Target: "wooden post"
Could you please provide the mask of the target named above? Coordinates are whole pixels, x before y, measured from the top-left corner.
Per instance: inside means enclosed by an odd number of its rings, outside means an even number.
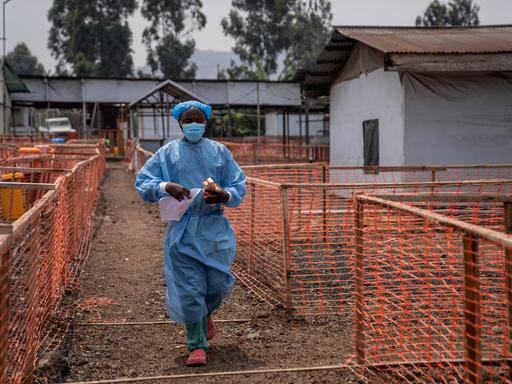
[[[357,363],[360,365],[364,365],[365,361],[365,348],[364,325],[364,294],[363,290],[364,284],[363,277],[364,279],[364,203],[358,200],[356,195],[355,202],[355,255],[356,260],[355,265],[356,270],[355,270],[356,316],[356,345]]]
[[[466,235],[463,240],[464,256],[465,317],[465,383],[478,384],[482,384],[482,373],[481,369],[482,365],[481,334],[480,292],[479,275],[478,240],[474,236]]]
[[[254,242],[255,242],[255,211],[256,203],[255,205],[256,194],[256,190],[255,192],[256,185],[253,181],[249,183],[250,189],[250,234],[249,251],[248,268],[247,272],[252,276],[254,271],[254,257],[253,253],[256,249]]]
[[[322,196],[322,204],[323,210],[322,208],[323,216],[323,226],[324,242],[327,243],[328,239],[328,230],[327,215],[326,211],[327,207],[327,191],[324,187],[323,189]],[[324,162],[322,165],[322,183],[325,185],[327,182],[327,166]]]
[[[509,373],[509,378],[512,378],[512,250],[509,248],[505,248],[505,271],[507,291],[507,354]],[[504,218],[505,234],[512,234],[512,202],[504,202]]]
[[[283,262],[284,270],[285,292],[285,308],[288,312],[292,312],[292,297],[291,293],[290,270],[290,244],[289,221],[288,205],[287,196],[288,198],[287,189],[282,185],[280,189],[281,206],[282,214],[283,236]]]
[[[437,171],[433,170],[431,172],[431,181],[433,184],[436,180],[436,172]],[[431,192],[433,193],[435,192],[435,188],[434,184],[431,188]]]
[[[8,361],[9,339],[9,323],[10,319],[9,298],[9,281],[10,259],[10,253],[8,249],[2,251],[0,258],[0,383],[7,383],[7,369]],[[0,236],[3,240],[6,236]]]
[[[257,143],[253,143],[249,145],[253,146],[252,147],[253,157],[253,164],[256,165],[258,164],[257,151]]]

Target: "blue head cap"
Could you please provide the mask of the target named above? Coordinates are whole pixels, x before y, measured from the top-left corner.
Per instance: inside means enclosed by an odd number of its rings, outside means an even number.
[[[212,116],[212,110],[211,106],[202,103],[194,100],[178,103],[173,109],[172,112],[173,117],[178,121],[180,120],[182,114],[186,111],[192,108],[197,108],[203,112],[207,120],[210,120]]]

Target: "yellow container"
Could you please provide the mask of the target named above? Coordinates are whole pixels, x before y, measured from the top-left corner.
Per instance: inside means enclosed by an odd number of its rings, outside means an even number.
[[[114,146],[113,149],[113,155],[116,156],[119,154],[119,151],[117,146]]]
[[[23,199],[23,189],[5,188],[0,188],[0,206],[3,220],[15,220],[21,217],[25,212],[24,204]],[[20,172],[13,173],[8,173],[1,176],[1,182],[11,182],[13,181],[20,182],[24,179],[24,174]]]

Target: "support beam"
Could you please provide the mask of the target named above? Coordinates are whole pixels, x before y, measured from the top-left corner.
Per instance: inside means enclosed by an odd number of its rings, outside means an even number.
[[[388,54],[385,58],[385,71],[403,71],[426,72],[487,72],[499,72],[512,71],[512,53],[503,53],[501,54],[474,54],[444,55],[440,54],[436,55],[426,54]]]
[[[464,313],[465,319],[465,382],[469,384],[482,384],[482,358],[481,335],[481,324],[480,291],[478,245],[478,240],[474,236],[466,235],[463,240],[464,258],[464,277],[465,309]]]

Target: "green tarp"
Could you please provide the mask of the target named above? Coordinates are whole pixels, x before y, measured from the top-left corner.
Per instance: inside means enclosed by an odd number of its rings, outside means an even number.
[[[27,87],[10,66],[5,60],[2,60],[1,65],[3,73],[4,78],[6,81],[6,85],[9,93],[31,93]]]

